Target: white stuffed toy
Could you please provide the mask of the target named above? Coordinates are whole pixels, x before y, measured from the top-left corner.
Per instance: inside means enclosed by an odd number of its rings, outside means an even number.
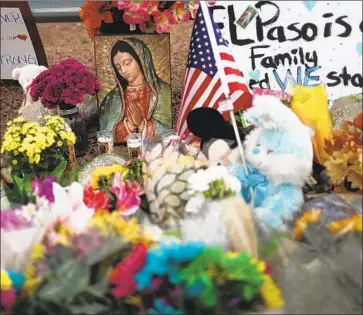
[[[42,106],[42,105],[40,100],[34,102],[30,96],[27,90],[28,87],[37,76],[42,72],[47,70],[47,67],[31,64],[24,66],[20,68],[14,68],[12,72],[12,79],[17,80],[22,87],[24,91],[24,99],[21,107],[19,110],[19,114],[24,117],[25,120],[30,121],[38,121],[41,115],[48,111]]]
[[[253,107],[246,111],[246,117],[256,128],[249,133],[244,142],[244,151],[248,165],[249,175],[240,164],[231,167],[231,172],[240,179],[243,188],[241,193],[248,203],[252,200],[255,214],[267,227],[284,230],[286,221],[292,219],[293,213],[299,209],[303,203],[302,187],[311,174],[313,161],[313,149],[309,130],[292,111],[277,98],[270,96],[259,96],[254,99]]]

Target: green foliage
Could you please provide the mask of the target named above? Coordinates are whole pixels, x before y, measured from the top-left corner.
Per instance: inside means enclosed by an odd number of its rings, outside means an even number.
[[[209,188],[208,190],[203,192],[204,197],[208,200],[219,200],[225,198],[231,197],[236,195],[235,192],[230,189],[227,189],[225,183],[223,179],[218,179],[209,183]]]

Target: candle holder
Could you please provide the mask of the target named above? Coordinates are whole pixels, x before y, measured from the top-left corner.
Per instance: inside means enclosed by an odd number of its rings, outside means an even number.
[[[104,154],[112,154],[113,152],[114,143],[113,142],[113,136],[111,131],[101,130],[103,131],[99,131],[97,135],[98,153],[99,155]]]
[[[127,138],[127,146],[130,160],[131,159],[136,159],[141,155],[142,151],[142,135],[139,133],[131,133]]]

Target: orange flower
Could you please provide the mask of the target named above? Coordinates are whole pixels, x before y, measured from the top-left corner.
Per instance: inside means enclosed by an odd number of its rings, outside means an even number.
[[[186,9],[185,8],[184,4],[180,2],[177,2],[173,7],[172,9],[174,17],[178,20],[183,21],[181,22],[186,22],[190,20],[190,12]]]
[[[319,209],[313,209],[313,210],[305,212],[300,218],[295,221],[295,226],[293,230],[293,234],[296,240],[300,241],[302,239],[304,232],[310,222],[318,222],[320,219],[321,214],[321,210]]]
[[[171,28],[172,25],[177,23],[177,20],[173,14],[174,13],[170,10],[166,10],[162,12],[156,12],[154,16],[154,20],[156,24],[156,29],[155,29],[157,33],[166,33],[170,32]]]
[[[358,233],[362,233],[362,215],[354,215],[350,217],[345,219],[332,222],[327,225],[327,227],[331,233],[335,235],[348,232]]]
[[[110,1],[87,1],[80,9],[80,17],[87,29],[89,37],[93,39],[95,34],[98,30],[102,22],[107,23],[113,23],[113,18],[111,12],[108,10],[115,5],[115,1],[110,4]]]

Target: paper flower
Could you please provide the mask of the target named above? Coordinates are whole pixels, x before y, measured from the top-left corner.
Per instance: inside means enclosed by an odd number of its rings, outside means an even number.
[[[134,213],[139,207],[141,201],[139,195],[139,185],[135,182],[125,183],[120,173],[116,173],[113,179],[112,185],[110,189],[111,192],[116,195],[117,200],[116,205],[118,210],[123,214],[128,215]]]

